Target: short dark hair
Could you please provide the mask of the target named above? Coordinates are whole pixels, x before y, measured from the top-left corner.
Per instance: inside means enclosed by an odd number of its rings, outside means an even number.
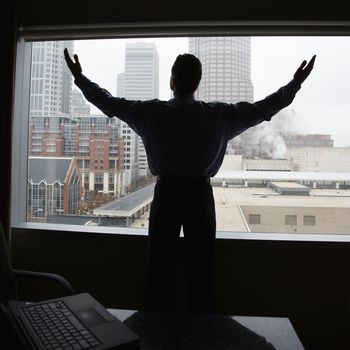
[[[202,66],[200,60],[192,54],[181,54],[183,55],[178,55],[172,67],[171,71],[173,80],[176,88],[176,92],[183,94],[190,94],[195,92],[200,82],[202,75]]]

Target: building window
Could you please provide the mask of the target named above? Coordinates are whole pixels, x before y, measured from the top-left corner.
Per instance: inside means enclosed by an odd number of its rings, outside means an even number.
[[[297,225],[297,215],[285,215],[285,225]]]
[[[103,173],[95,173],[94,175],[94,179],[95,183],[101,184],[103,183],[104,175]]]
[[[304,215],[303,220],[303,224],[306,226],[315,226],[315,216],[309,215]]]
[[[259,214],[249,214],[249,224],[255,224],[253,225],[261,224],[261,215]]]

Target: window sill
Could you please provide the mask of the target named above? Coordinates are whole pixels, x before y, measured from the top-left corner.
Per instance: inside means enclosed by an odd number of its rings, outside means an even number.
[[[218,231],[216,235],[216,239],[225,239],[263,241],[299,241],[308,242],[306,241],[315,242],[350,242],[350,235],[340,234],[324,234],[278,233],[236,232],[230,232]],[[33,222],[24,222],[12,227],[14,229],[29,231],[35,230],[52,231],[58,232],[60,231],[69,232],[114,235],[140,236],[144,237],[148,235],[148,229],[144,228],[129,228],[119,227],[97,226],[84,226],[61,224],[35,223]]]

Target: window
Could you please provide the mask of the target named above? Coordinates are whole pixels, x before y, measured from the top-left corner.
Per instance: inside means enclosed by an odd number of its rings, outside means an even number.
[[[297,215],[286,215],[285,218],[285,225],[297,225]]]
[[[249,224],[254,224],[256,225],[261,223],[261,218],[260,214],[249,214]]]
[[[65,43],[56,41],[26,43],[27,50],[31,51],[32,61],[24,61],[25,72],[22,86],[30,88],[29,96],[30,104],[27,109],[24,134],[28,135],[27,157],[30,163],[41,158],[41,178],[31,179],[29,171],[17,171],[13,173],[27,173],[26,188],[18,186],[22,198],[28,193],[26,205],[27,220],[45,222],[49,215],[90,215],[89,220],[96,223],[99,205],[116,202],[147,186],[153,187],[154,179],[149,172],[146,156],[133,130],[117,119],[108,119],[97,109],[86,102],[83,96],[73,99],[72,78],[66,75],[62,54],[64,45],[84,58],[86,72],[94,70],[96,60],[90,60],[88,53],[92,44],[96,53],[101,48],[111,48],[111,54],[102,56],[99,61],[114,60],[105,65],[116,69],[102,78],[96,77],[95,81],[115,95],[118,74],[124,73],[123,92],[125,97],[138,99],[159,98],[165,100],[171,96],[168,84],[170,68],[178,52],[193,51],[200,57],[203,67],[203,78],[195,98],[203,100],[220,100],[224,102],[253,101],[261,99],[289,81],[301,61],[310,58],[315,51],[322,59],[316,61],[317,67],[292,104],[273,118],[271,122],[262,124],[238,136],[229,142],[226,155],[220,171],[212,181],[217,211],[217,230],[230,232],[243,230],[247,212],[258,213],[264,207],[264,214],[249,214],[248,224],[259,225],[259,232],[289,232],[286,226],[297,225],[297,216],[303,217],[303,225],[297,230],[318,233],[320,221],[314,219],[321,211],[329,232],[350,233],[350,206],[347,200],[350,190],[350,152],[347,132],[340,126],[345,124],[350,104],[343,91],[350,91],[350,80],[346,79],[350,53],[345,50],[350,44],[350,37],[248,37],[226,36],[222,38],[161,38],[86,40]],[[330,71],[338,83],[327,89],[318,89],[327,85]],[[339,226],[336,217],[338,211],[344,211],[345,224]],[[147,50],[137,60],[136,53],[143,41]],[[54,182],[60,186],[59,196],[52,197]],[[71,176],[70,193],[64,182],[66,176]],[[53,169],[60,169],[55,174],[56,178],[47,180]],[[330,54],[336,61],[331,65],[325,64]],[[144,206],[148,206],[152,199],[151,192]],[[44,186],[38,187],[39,181],[48,181]],[[240,215],[237,208],[241,207],[245,215]],[[56,166],[51,166],[50,160],[56,161]],[[59,202],[53,211],[53,202]],[[89,202],[95,203],[92,210]],[[261,215],[265,216],[261,226]],[[329,124],[330,115],[334,122]],[[331,211],[329,203],[334,203]],[[110,174],[113,170],[113,182]]]
[[[306,226],[315,226],[315,216],[309,215],[304,215],[303,220],[303,224]]]

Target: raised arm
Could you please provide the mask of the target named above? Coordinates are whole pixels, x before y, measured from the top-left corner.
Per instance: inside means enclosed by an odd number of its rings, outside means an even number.
[[[87,100],[100,109],[103,113],[109,117],[113,117],[115,116],[126,122],[137,133],[141,136],[144,125],[143,118],[142,119],[143,103],[140,101],[129,100],[112,96],[107,90],[102,88],[88,79],[87,77],[82,74],[82,68],[77,54],[73,55],[74,61],[71,58],[66,48],[64,54],[67,65],[75,79],[74,82],[82,92]]]
[[[264,99],[255,103],[257,109],[257,113],[260,114],[261,121],[267,120],[271,120],[272,117],[282,109],[286,107],[291,104],[294,99],[295,95],[301,87],[301,85],[307,78],[311,72],[313,68],[316,56],[315,54],[307,65],[307,60],[304,60],[294,74],[293,78],[287,85],[282,87],[276,92],[268,96]]]
[[[316,56],[315,54],[307,65],[307,60],[304,60],[294,74],[293,78],[286,86],[282,87],[276,92],[268,96],[264,99],[255,103],[258,109],[258,113],[260,113],[260,117],[264,120],[269,120],[277,113],[282,109],[286,107],[291,104],[294,99],[295,95],[301,87],[301,85],[307,78],[311,72],[313,68]]]
[[[233,115],[227,117],[227,139],[233,138],[247,129],[264,121],[269,121],[277,113],[284,108],[291,104],[297,92],[301,87],[301,84],[307,79],[313,68],[316,56],[315,54],[308,63],[304,60],[294,74],[293,79],[286,85],[282,87],[274,93],[255,103],[241,102],[233,105],[234,110]]]
[[[98,108],[105,114],[109,117],[115,116],[111,107],[111,105],[115,102],[115,98],[106,90],[102,88],[96,84],[92,82],[86,77],[82,73],[82,68],[77,54],[73,54],[74,62],[71,58],[67,49],[64,49],[64,54],[67,65],[71,72],[74,78],[74,82],[80,89],[83,93],[87,100]]]

